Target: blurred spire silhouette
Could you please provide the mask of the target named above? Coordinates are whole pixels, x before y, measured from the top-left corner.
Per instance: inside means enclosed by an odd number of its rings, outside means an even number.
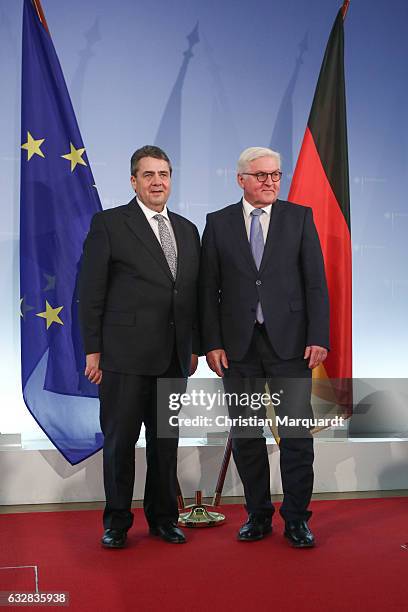
[[[84,48],[79,51],[79,56],[78,65],[74,73],[70,86],[71,96],[75,105],[77,121],[81,125],[82,101],[86,73],[88,69],[90,61],[94,56],[93,49],[96,43],[101,40],[99,25],[99,19],[97,16],[93,24],[84,34],[86,44]]]
[[[231,197],[231,187],[235,182],[235,163],[241,149],[236,127],[233,120],[233,116],[221,74],[222,69],[214,58],[213,51],[205,35],[203,41],[209,69],[213,80],[213,98],[211,114],[210,166],[209,187],[210,205],[213,210],[217,208]]]
[[[299,52],[292,75],[283,96],[277,115],[270,143],[270,148],[280,152],[282,159],[283,174],[280,194],[283,200],[287,197],[294,168],[293,153],[293,94],[299,74],[300,68],[303,63],[303,57],[308,48],[308,31],[298,46]]]
[[[187,37],[188,43],[188,48],[183,53],[184,57],[175,82],[170,94],[160,122],[155,141],[155,145],[164,149],[171,159],[173,168],[172,185],[172,197],[171,199],[172,207],[177,210],[182,210],[183,206],[180,200],[180,180],[181,158],[181,117],[182,95],[183,86],[189,63],[194,54],[192,51],[194,46],[200,41],[199,36],[199,24],[197,22],[194,28]]]

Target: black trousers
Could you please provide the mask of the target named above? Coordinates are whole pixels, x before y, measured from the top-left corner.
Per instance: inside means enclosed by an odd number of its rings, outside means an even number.
[[[100,416],[101,428],[104,435],[103,458],[104,480],[106,503],[103,518],[104,528],[120,528],[129,529],[133,523],[131,508],[135,474],[135,445],[138,440],[142,423],[144,423],[146,432],[146,456],[147,468],[144,498],[144,511],[149,527],[178,521],[177,490],[177,465],[178,431],[173,430],[172,437],[157,437],[157,378],[176,378],[180,380],[182,376],[177,356],[174,354],[168,370],[158,377],[104,371],[100,388]],[[163,411],[168,410],[168,406],[163,406]]]
[[[311,388],[311,371],[308,367],[308,361],[302,357],[282,361],[273,349],[263,325],[256,324],[250,346],[244,358],[239,361],[229,360],[229,368],[224,371],[224,391],[234,393],[263,392],[267,381],[272,393],[283,391],[281,404],[274,411],[279,417],[300,418],[312,418],[313,414],[310,402]],[[314,458],[313,439],[308,429],[304,427],[294,428],[281,426],[279,430],[280,440],[280,467],[284,497],[280,512],[285,520],[308,520],[312,513],[308,510],[313,488],[313,462]],[[274,512],[270,494],[270,473],[266,442],[260,427],[244,428],[238,426],[233,428],[232,452],[244,489],[247,511],[262,517],[271,517]],[[230,417],[245,413],[248,417],[248,410],[237,409],[229,406]],[[263,417],[264,413],[261,409],[256,416]]]

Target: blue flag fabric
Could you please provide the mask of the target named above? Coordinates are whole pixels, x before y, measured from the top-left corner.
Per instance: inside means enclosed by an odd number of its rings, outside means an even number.
[[[73,466],[99,450],[103,444],[99,421],[98,386],[90,384],[83,374],[85,361],[78,325],[76,287],[83,242],[87,234],[92,216],[102,209],[60,64],[50,36],[41,22],[31,0],[24,0],[22,65],[22,120],[20,222],[20,292],[22,387],[25,403],[33,416],[52,442]]]

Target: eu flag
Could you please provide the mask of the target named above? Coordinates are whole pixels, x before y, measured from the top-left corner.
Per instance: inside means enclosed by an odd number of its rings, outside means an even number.
[[[22,109],[20,233],[20,292],[22,384],[24,400],[32,415],[49,438],[71,464],[77,464],[101,448],[102,440],[99,423],[99,406],[96,386],[89,383],[83,375],[85,360],[78,327],[76,286],[83,241],[88,231],[91,218],[101,207],[94,181],[59,61],[50,36],[39,17],[31,0],[24,0],[22,64]]]

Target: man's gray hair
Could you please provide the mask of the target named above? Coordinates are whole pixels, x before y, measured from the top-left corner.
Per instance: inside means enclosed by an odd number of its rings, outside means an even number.
[[[162,160],[167,162],[169,167],[170,177],[172,173],[172,166],[169,158],[165,152],[160,148],[156,146],[152,145],[145,145],[134,152],[131,158],[131,175],[136,177],[137,172],[139,163],[142,158],[149,157]]]
[[[247,171],[249,163],[259,158],[264,157],[271,157],[275,159],[278,164],[280,170],[281,164],[281,157],[279,153],[272,150],[272,149],[264,147],[249,147],[242,152],[238,160],[237,167],[237,171],[239,175]]]

